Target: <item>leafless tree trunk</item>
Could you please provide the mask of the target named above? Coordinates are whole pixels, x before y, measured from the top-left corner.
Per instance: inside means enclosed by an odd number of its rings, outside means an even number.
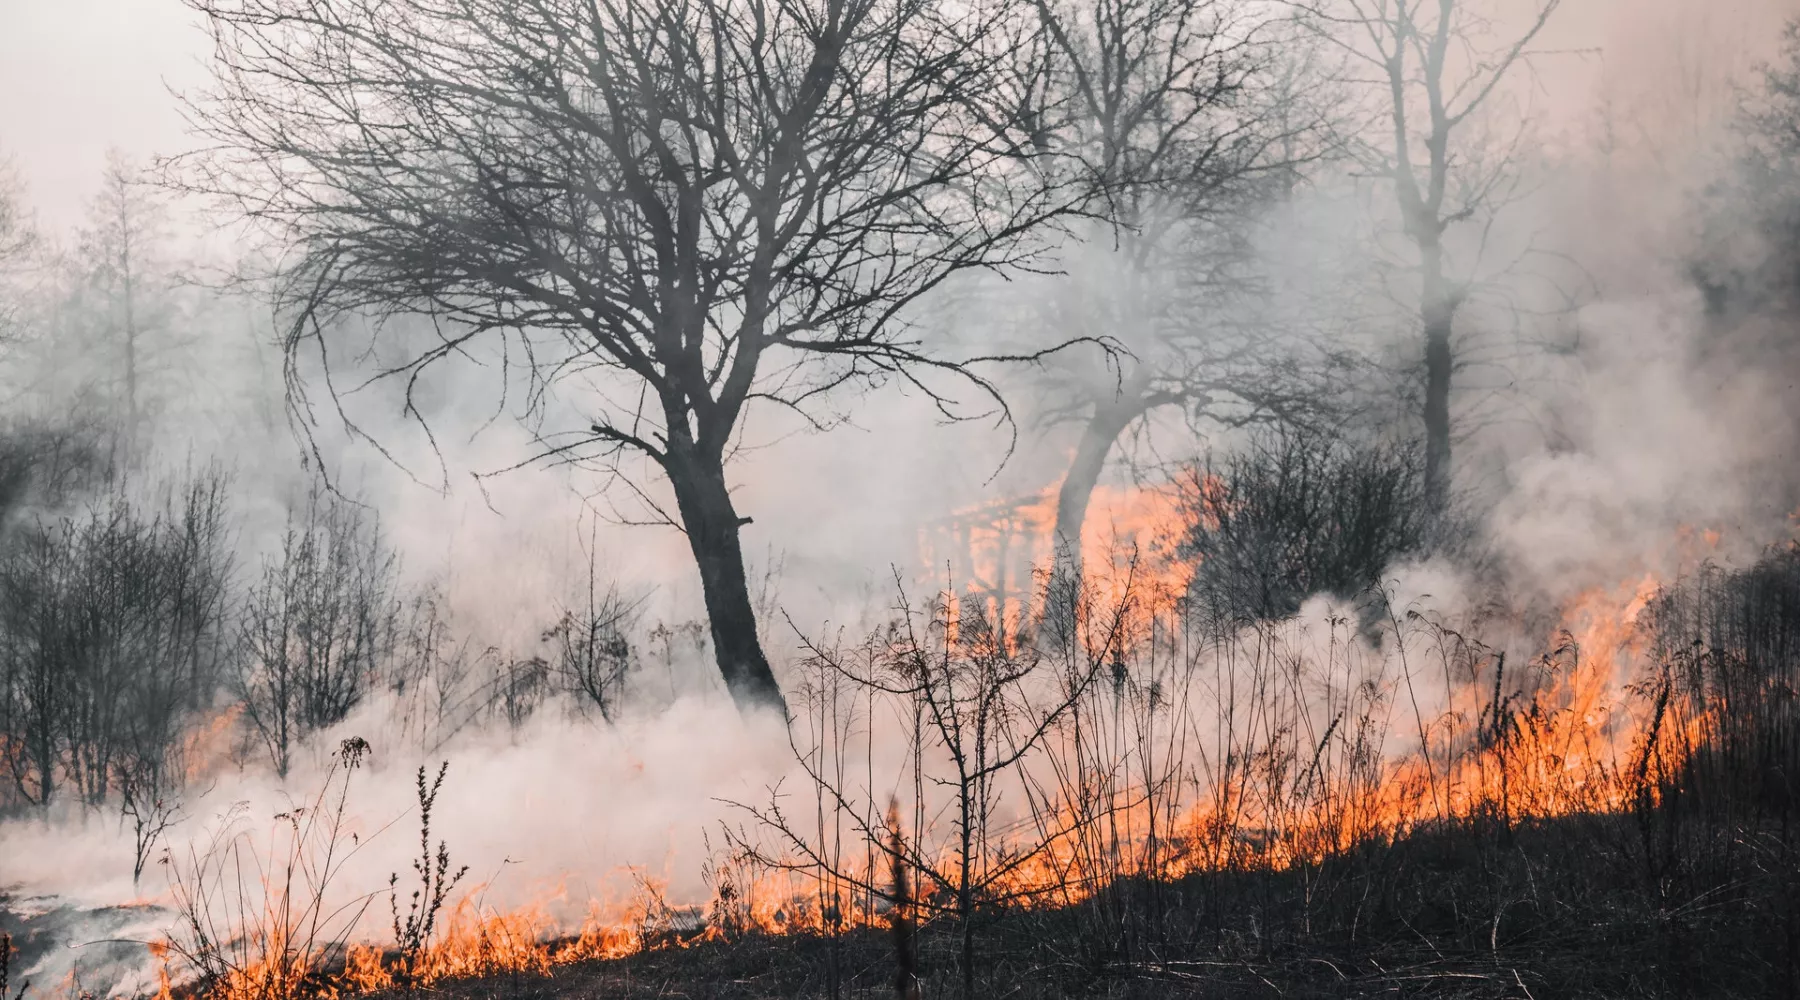
[[[1309,2],[1296,5],[1317,19],[1322,35],[1345,52],[1359,71],[1373,70],[1381,88],[1379,126],[1364,152],[1372,172],[1392,182],[1403,231],[1417,252],[1419,317],[1423,334],[1425,471],[1428,493],[1439,508],[1447,501],[1452,469],[1452,382],[1457,369],[1454,322],[1475,277],[1465,268],[1452,272],[1445,244],[1446,233],[1460,224],[1490,219],[1503,204],[1517,174],[1513,148],[1485,148],[1471,118],[1490,108],[1511,73],[1530,62],[1531,46],[1562,0],[1536,0],[1517,12],[1475,0],[1342,0],[1337,4]],[[1495,23],[1505,14],[1523,26],[1502,38]]]
[[[1053,579],[1065,586],[1080,587],[1083,560],[1082,537],[1090,501],[1114,445],[1128,427],[1156,405],[1163,404],[1168,400],[1150,394],[1143,378],[1134,378],[1123,384],[1115,399],[1097,403],[1083,428],[1076,448],[1058,491],[1055,522]]]
[[[123,397],[123,433],[127,467],[136,461],[143,416],[142,377],[145,349],[144,293],[151,276],[154,252],[159,235],[161,207],[130,162],[116,151],[109,153],[100,192],[89,207],[89,222],[80,235],[83,266],[105,300],[107,332],[119,351],[119,375]]]
[[[740,705],[780,706],[785,713],[785,701],[761,645],[743,557],[739,530],[747,522],[734,508],[726,482],[722,456],[717,457],[690,444],[670,444],[671,484],[674,488],[679,514],[700,574],[704,599],[718,666],[732,698]]]
[[[1090,251],[1110,241],[1111,253],[1074,257],[1048,323],[1106,332],[1133,354],[1114,378],[1095,378],[1096,365],[1050,372],[1048,423],[1077,422],[1081,433],[1058,490],[1052,586],[1079,591],[1082,568],[1081,535],[1090,499],[1109,456],[1129,428],[1164,406],[1189,406],[1197,416],[1223,416],[1261,409],[1276,392],[1270,366],[1283,349],[1272,331],[1230,316],[1249,281],[1243,244],[1258,206],[1296,169],[1313,123],[1283,74],[1284,51],[1268,11],[1237,0],[1041,0],[1036,4],[1050,50],[1040,88],[1037,140],[1063,157],[1091,199],[1089,207],[1109,228],[1090,239]]]

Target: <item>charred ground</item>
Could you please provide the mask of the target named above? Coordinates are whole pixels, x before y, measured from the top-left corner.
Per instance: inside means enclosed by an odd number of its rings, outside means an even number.
[[[1120,884],[1075,907],[992,913],[982,920],[977,995],[1013,997],[1324,997],[1400,996],[1469,998],[1791,996],[1798,987],[1794,842],[1775,824],[1734,842],[1713,842],[1671,866],[1657,837],[1691,838],[1694,830],[1663,830],[1670,818],[1570,817],[1510,827],[1486,820],[1364,847],[1312,870],[1212,873],[1170,882]],[[733,939],[668,937],[640,955],[559,967],[549,974],[517,973],[437,982],[431,992],[457,998],[639,998],[681,996],[711,1000],[894,996],[896,961],[891,934],[871,929],[835,935],[750,933]],[[928,924],[920,934],[922,995],[957,996],[957,930],[947,924]]]

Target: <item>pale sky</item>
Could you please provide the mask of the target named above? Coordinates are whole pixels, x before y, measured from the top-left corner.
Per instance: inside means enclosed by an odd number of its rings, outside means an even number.
[[[185,142],[183,121],[168,86],[190,87],[204,81],[205,39],[181,0],[0,0],[0,155],[10,156],[29,188],[29,199],[47,230],[62,231],[76,223],[100,173],[109,145],[138,157],[181,150]]]
[[[138,157],[180,151],[188,142],[171,88],[191,88],[205,81],[206,40],[182,0],[0,0],[0,154],[10,156],[29,186],[31,200],[47,230],[61,233],[77,222],[103,164],[106,148],[114,145]],[[1609,88],[1635,104],[1678,104],[1692,87],[1714,88],[1721,73],[1739,71],[1771,53],[1783,19],[1800,13],[1800,0],[1564,0],[1545,45],[1573,53],[1545,72],[1558,83],[1545,89],[1557,96],[1563,128],[1577,128],[1609,76]],[[1524,16],[1538,0],[1500,0]]]

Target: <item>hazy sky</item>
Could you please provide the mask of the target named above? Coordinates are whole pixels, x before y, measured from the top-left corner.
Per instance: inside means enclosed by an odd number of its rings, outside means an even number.
[[[12,158],[25,179],[42,222],[55,231],[74,223],[100,172],[107,147],[115,145],[137,156],[179,150],[185,142],[183,121],[168,88],[190,86],[204,79],[205,40],[181,0],[0,0],[0,151]]]
[[[178,102],[169,91],[200,87],[206,79],[206,38],[182,0],[0,0],[0,153],[11,157],[29,187],[29,199],[47,230],[64,235],[79,222],[111,145],[142,158],[188,146]],[[1542,117],[1544,141],[1588,151],[1601,100],[1613,102],[1656,150],[1683,152],[1704,144],[1708,130],[1689,126],[1729,106],[1727,81],[1773,53],[1783,19],[1800,13],[1800,0],[1566,0],[1542,46],[1554,53],[1541,60],[1533,108]],[[929,417],[908,423],[884,408],[890,423],[905,429],[881,439],[905,444],[907,460],[895,460],[895,445],[815,447],[785,451],[779,477],[737,470],[744,509],[756,511],[759,535],[746,542],[760,553],[765,545],[785,546],[792,570],[803,571],[809,554],[845,559],[863,570],[883,566],[896,554],[867,541],[871,515],[784,502],[789,482],[861,481],[876,495],[910,496],[917,470],[941,466],[933,451],[959,429],[927,433]],[[442,518],[464,518],[464,507],[445,508],[407,522],[432,539],[453,535]],[[633,533],[632,553],[644,538],[674,547],[647,562],[683,566],[678,535]],[[1493,0],[1506,15],[1529,16],[1538,0]],[[535,498],[545,479],[518,476],[506,485]],[[986,463],[966,473],[971,491],[993,470]],[[540,510],[540,502],[500,503],[504,510]],[[901,512],[895,511],[894,537],[904,543]],[[472,563],[489,550],[469,542]],[[879,557],[852,559],[845,553],[879,551]],[[939,469],[929,490],[945,482]],[[881,460],[859,461],[878,451]],[[795,524],[781,523],[783,509]]]
[[[41,219],[51,230],[63,230],[77,220],[110,144],[141,156],[179,150],[185,142],[180,114],[168,88],[192,87],[204,79],[205,39],[181,0],[0,0],[0,150],[11,155],[29,185]],[[1547,72],[1557,80],[1554,115],[1576,130],[1609,75],[1612,88],[1640,101],[1646,89],[1667,91],[1650,102],[1675,100],[1692,85],[1707,87],[1723,72],[1742,68],[1766,53],[1783,18],[1800,12],[1800,0],[1565,0],[1547,44],[1573,53]],[[1523,15],[1537,0],[1502,0]]]

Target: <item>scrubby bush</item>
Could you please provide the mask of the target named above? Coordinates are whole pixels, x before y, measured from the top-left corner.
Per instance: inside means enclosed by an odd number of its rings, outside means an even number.
[[[1790,815],[1800,804],[1800,545],[1773,550],[1749,568],[1733,571],[1710,565],[1661,592],[1647,611],[1662,675],[1650,681],[1669,727],[1678,727],[1691,746],[1661,794],[1687,796],[1695,806],[1738,819],[1763,815]]]
[[[241,625],[243,662],[234,684],[248,723],[280,775],[286,774],[297,746],[309,735],[341,722],[376,684],[399,644],[401,602],[398,591],[396,558],[386,544],[378,523],[359,505],[315,486],[285,532],[280,553],[265,562],[261,577],[248,594]]]
[[[1198,563],[1190,594],[1203,614],[1218,623],[1276,619],[1293,615],[1308,596],[1322,593],[1351,597],[1376,586],[1388,565],[1402,557],[1424,553],[1432,536],[1432,510],[1426,493],[1422,450],[1410,443],[1364,443],[1291,430],[1256,438],[1247,448],[1203,461],[1192,470],[1184,495],[1189,528],[1180,550]]]
[[[227,541],[226,479],[207,471],[160,500],[140,500],[119,487],[63,514],[39,512],[8,530],[0,547],[0,755],[15,803],[46,807],[63,791],[95,808],[124,791],[140,809],[165,798],[180,773],[179,749],[187,728],[212,704],[228,655],[231,559]]]

